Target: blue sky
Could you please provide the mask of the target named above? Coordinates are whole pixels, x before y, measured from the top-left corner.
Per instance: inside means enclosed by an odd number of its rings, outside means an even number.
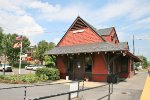
[[[150,45],[149,47],[150,39],[150,0],[0,0],[0,25],[4,30],[5,33],[14,33],[26,35],[30,40],[33,46],[39,42],[39,41],[44,40],[51,42],[51,41],[57,43],[61,38],[78,15],[91,24],[97,28],[115,27],[120,41],[129,41],[130,50],[132,53],[132,39],[133,33],[135,36],[135,53],[138,55],[145,55],[150,61]]]

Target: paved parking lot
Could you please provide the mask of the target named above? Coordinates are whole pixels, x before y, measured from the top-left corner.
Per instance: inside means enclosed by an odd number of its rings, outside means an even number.
[[[11,72],[5,72],[6,75],[10,75],[17,74],[19,73],[19,69],[15,69],[17,68],[13,69],[13,71]],[[35,71],[29,70],[21,69],[21,74],[24,74],[35,73]],[[4,74],[2,73],[4,72],[0,71],[0,75]]]

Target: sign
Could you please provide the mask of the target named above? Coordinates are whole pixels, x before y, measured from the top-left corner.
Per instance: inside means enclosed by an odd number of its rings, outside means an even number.
[[[78,82],[72,82],[74,83],[70,83],[70,91],[77,91],[78,89]],[[77,97],[77,92],[73,93],[71,93],[71,98],[73,98]]]

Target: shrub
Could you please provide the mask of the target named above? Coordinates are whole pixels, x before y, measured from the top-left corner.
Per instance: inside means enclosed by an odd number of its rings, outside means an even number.
[[[0,75],[0,79],[2,82],[13,83],[34,83],[39,81],[39,80],[37,76],[33,74],[28,74],[24,75]]]
[[[53,62],[51,62],[45,65],[45,66],[49,68],[54,68],[55,67],[55,63]]]
[[[22,75],[18,78],[20,79],[18,80],[29,83],[34,83],[38,81],[38,77],[36,75],[32,74],[27,74],[26,75]]]
[[[47,78],[49,80],[56,80],[60,78],[59,76],[60,74],[58,69],[54,68],[40,68],[42,69],[38,69],[35,73],[39,78],[44,77],[42,78]]]
[[[0,80],[3,80],[4,79],[4,75],[0,75]]]

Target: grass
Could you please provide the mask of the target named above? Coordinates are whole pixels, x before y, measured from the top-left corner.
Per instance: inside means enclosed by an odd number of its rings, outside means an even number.
[[[46,79],[39,78],[39,77],[34,74],[27,74],[23,75],[0,75],[0,82],[2,83],[6,83],[19,84],[26,84],[39,82],[44,81],[46,81]]]
[[[19,74],[15,75],[0,75],[0,82],[3,83],[10,83],[17,84],[28,83],[26,84],[31,83],[44,82],[50,80],[54,80],[52,81],[60,79],[59,74],[60,76],[59,71],[59,70],[55,68],[41,68],[36,70],[35,74],[30,74],[32,73],[26,74],[25,74],[17,75]]]

